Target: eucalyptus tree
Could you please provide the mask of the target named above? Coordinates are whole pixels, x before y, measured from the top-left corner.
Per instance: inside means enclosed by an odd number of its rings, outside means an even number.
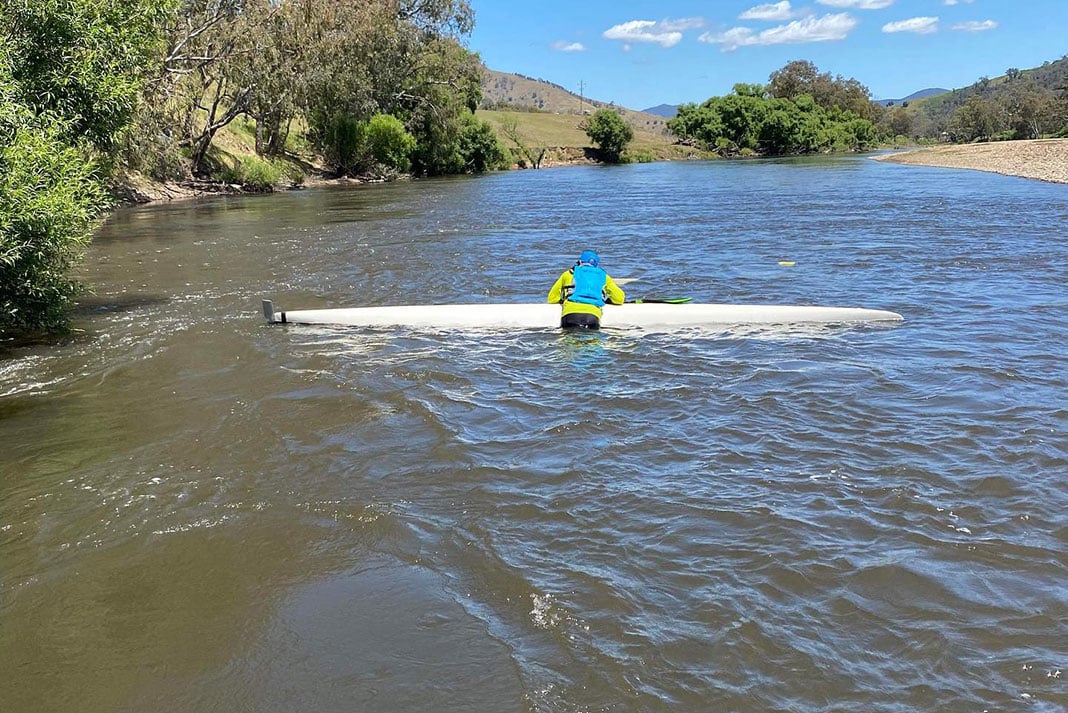
[[[818,105],[828,110],[835,108],[851,111],[861,118],[877,121],[881,108],[871,101],[870,90],[854,78],[844,78],[840,75],[833,77],[829,72],[820,72],[816,65],[806,60],[795,60],[770,74],[767,89],[770,96],[778,98],[792,99],[805,94],[810,95]]]
[[[266,73],[253,71],[253,62],[268,53],[275,42],[272,21],[284,5],[274,0],[182,0],[177,9],[165,18],[161,28],[167,40],[167,49],[156,64],[154,76],[148,83],[134,134],[129,137],[126,157],[136,166],[140,158],[183,149],[188,155],[191,173],[201,175],[210,172],[205,160],[218,132],[239,117],[251,111]]]

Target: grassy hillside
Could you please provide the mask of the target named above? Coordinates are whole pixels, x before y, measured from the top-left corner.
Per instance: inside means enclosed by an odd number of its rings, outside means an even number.
[[[592,143],[581,126],[585,116],[573,114],[552,114],[536,112],[489,110],[480,109],[476,114],[479,119],[486,121],[494,128],[503,146],[514,149],[518,146],[509,136],[510,130],[505,128],[514,125],[516,134],[527,148],[547,148],[545,165],[589,160],[587,149],[592,147]],[[635,135],[627,150],[629,154],[657,160],[670,160],[692,158],[708,158],[708,155],[693,148],[676,144],[673,137],[661,131],[652,131],[635,126]]]
[[[1045,63],[1041,66],[1029,69],[1008,69],[1005,75],[991,78],[985,77],[966,87],[910,101],[906,109],[923,132],[932,137],[946,128],[954,112],[966,104],[970,97],[978,97],[986,100],[1002,102],[1008,105],[1018,102],[1020,98],[1030,94],[1035,94],[1052,99],[1058,98],[1062,100],[1068,97],[1068,54],[1058,60]]]
[[[628,147],[629,154],[647,159],[666,160],[710,157],[706,153],[675,143],[675,138],[666,131],[667,117],[633,110],[581,96],[552,83],[528,77],[485,69],[482,83],[483,99],[477,117],[492,124],[503,146],[514,149],[516,145],[505,128],[514,125],[521,142],[530,148],[547,148],[546,164],[589,160],[588,150],[593,145],[581,125],[584,119],[599,109],[608,108],[618,111],[635,131],[635,138]]]
[[[482,109],[513,109],[521,111],[534,110],[551,114],[563,114],[578,115],[591,114],[599,108],[617,109],[636,131],[659,132],[666,131],[666,117],[633,110],[581,96],[552,83],[515,74],[503,73],[485,68],[482,85]]]

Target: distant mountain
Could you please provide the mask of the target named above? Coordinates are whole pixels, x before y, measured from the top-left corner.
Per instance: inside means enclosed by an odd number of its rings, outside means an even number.
[[[483,72],[481,109],[504,109],[541,112],[553,114],[565,114],[586,115],[602,108],[616,109],[636,128],[657,132],[666,130],[666,115],[637,111],[570,92],[561,86],[547,81],[518,74],[505,73],[485,68]]]
[[[673,119],[677,114],[678,110],[678,105],[662,104],[643,110],[646,113]]]
[[[908,96],[901,99],[891,99],[873,100],[878,104],[884,106],[892,106],[899,105],[905,102],[909,102],[949,92],[950,90],[939,88],[928,88],[913,93]]]

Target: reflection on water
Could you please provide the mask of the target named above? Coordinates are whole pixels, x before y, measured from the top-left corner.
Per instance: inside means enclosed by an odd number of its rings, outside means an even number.
[[[557,342],[561,356],[579,372],[611,368],[613,364],[612,354],[613,344],[612,338],[600,331],[589,331],[561,330]],[[623,341],[620,337],[615,341]]]
[[[76,332],[56,345],[10,344],[0,368],[0,711],[278,710],[782,711],[1059,711],[1066,708],[1068,421],[1068,292],[1065,187],[976,173],[920,170],[851,158],[769,162],[664,164],[556,170],[175,204],[120,211],[102,230],[83,269],[96,294],[76,313]],[[907,318],[898,326],[642,331],[474,333],[266,325],[259,299],[305,308],[400,304],[541,301],[564,259],[592,244],[614,276],[633,278],[628,295],[682,294],[703,302],[861,306],[895,310]]]

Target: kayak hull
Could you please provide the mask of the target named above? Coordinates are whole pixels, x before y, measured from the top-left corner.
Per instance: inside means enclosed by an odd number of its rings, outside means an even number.
[[[550,329],[560,327],[560,306],[548,303],[427,305],[414,305],[275,311],[271,302],[264,300],[264,313],[269,322],[367,327],[403,327],[419,329]],[[859,308],[808,306],[768,305],[638,303],[605,306],[601,324],[603,328],[666,330],[689,327],[751,325],[838,324],[900,322],[904,318],[896,312]]]

